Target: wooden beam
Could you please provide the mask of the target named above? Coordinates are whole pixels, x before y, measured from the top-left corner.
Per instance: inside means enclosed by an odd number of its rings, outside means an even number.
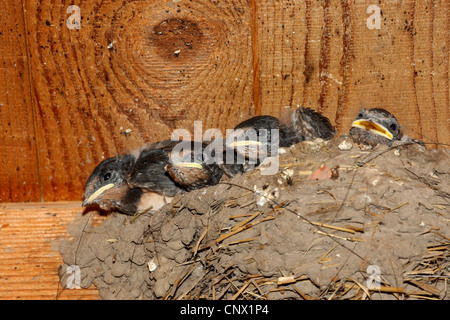
[[[438,142],[450,145],[450,135],[449,72],[449,62],[450,4],[446,1],[423,1],[409,0],[400,2],[388,1],[377,3],[380,13],[380,28],[368,28],[368,20],[374,12],[369,10],[371,3],[362,1],[263,1],[257,6],[261,84],[262,114],[279,115],[285,106],[308,106],[320,111],[331,119],[341,135],[347,132],[359,109],[366,107],[381,107],[393,112],[408,135],[430,142]]]
[[[195,120],[202,120],[202,131],[211,128],[227,129],[256,114],[283,116],[284,107],[310,106],[328,116],[341,134],[346,134],[359,108],[383,107],[396,115],[406,134],[430,143],[450,144],[449,38],[450,30],[450,2],[442,0],[425,0],[385,1],[374,5],[370,1],[254,0],[136,1],[113,1],[85,0],[73,2],[4,0],[0,6],[0,38],[2,45],[0,53],[0,84],[5,89],[0,92],[0,129],[3,133],[0,144],[0,201],[34,201],[81,200],[85,181],[96,165],[103,159],[138,147],[142,144],[170,138],[174,129],[186,129],[192,133]],[[69,28],[66,23],[75,13],[66,11],[74,3],[80,10],[80,29]],[[379,28],[368,28],[373,6],[379,9]]]
[[[87,177],[101,160],[140,146],[144,143],[170,139],[173,129],[182,128],[193,132],[195,120],[202,120],[202,131],[211,128],[231,128],[254,113],[253,98],[251,16],[248,2],[243,0],[235,1],[109,1],[89,0],[78,2],[80,13],[80,29],[69,29],[65,23],[74,12],[67,13],[68,2],[25,0],[25,17],[28,25],[33,97],[35,101],[39,142],[40,170],[44,201],[69,200],[80,200]]]
[[[255,107],[254,113],[255,117],[261,115],[261,87],[260,70],[261,60],[259,54],[259,44],[258,40],[260,35],[259,36],[258,13],[258,0],[250,0],[251,16],[252,44],[253,80],[253,99]]]
[[[58,268],[63,262],[57,248],[60,241],[70,238],[66,230],[69,223],[78,215],[82,214],[81,202],[59,202],[57,203],[30,203],[24,204],[12,203],[0,205],[0,299],[99,299],[98,291],[93,285],[90,289],[70,290],[63,290],[59,283]],[[93,214],[94,223],[101,221],[103,217]]]
[[[10,0],[0,1],[0,4],[0,104],[0,202],[15,201],[39,201],[41,197],[39,186],[38,161],[37,155],[33,111],[30,90],[30,76],[27,58],[27,45],[23,11],[21,2]]]

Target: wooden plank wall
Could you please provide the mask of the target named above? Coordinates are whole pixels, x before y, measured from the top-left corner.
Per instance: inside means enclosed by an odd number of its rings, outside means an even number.
[[[67,231],[68,225],[80,215],[81,202],[66,202],[61,201],[54,203],[9,203],[0,205],[0,300],[60,299],[99,299],[99,292],[93,284],[89,289],[76,290],[63,289],[59,281],[58,268],[64,262],[58,251],[59,244],[70,237]],[[98,225],[106,217],[93,213],[89,218],[91,223]]]
[[[23,6],[20,2],[12,0],[0,1],[0,128],[1,132],[0,141],[0,202],[13,201],[39,200],[39,179],[37,153],[36,133],[34,123],[33,109],[27,47],[27,38],[24,26]]]
[[[429,142],[450,144],[449,77],[450,3],[446,0],[359,0],[323,1],[305,0],[175,0],[171,1],[61,0],[31,1],[2,0],[0,4],[0,127],[2,134],[0,145],[0,202],[81,200],[85,181],[96,164],[102,159],[138,146],[145,142],[169,138],[174,128],[193,129],[193,120],[202,120],[203,129],[216,128],[224,130],[253,115],[262,114],[280,115],[285,106],[309,105],[327,115],[342,134],[346,132],[358,109],[365,107],[383,107],[395,113],[408,134]],[[74,4],[80,9],[80,29],[66,23],[75,21],[77,11],[66,10]],[[379,28],[368,28],[375,21],[377,7],[380,11]]]

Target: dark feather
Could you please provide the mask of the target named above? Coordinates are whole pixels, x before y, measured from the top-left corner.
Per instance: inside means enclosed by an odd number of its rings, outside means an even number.
[[[175,183],[165,169],[169,159],[169,153],[175,145],[177,145],[180,141],[165,140],[161,142],[145,146],[140,152],[134,162],[127,178],[128,183],[135,187],[151,190],[166,195],[173,196],[183,190],[178,186]]]
[[[293,120],[294,126],[302,135],[304,140],[308,140],[311,141],[320,138],[327,140],[333,139],[337,133],[335,128],[332,125],[329,119],[321,114],[310,108],[306,107],[300,107],[295,111]]]

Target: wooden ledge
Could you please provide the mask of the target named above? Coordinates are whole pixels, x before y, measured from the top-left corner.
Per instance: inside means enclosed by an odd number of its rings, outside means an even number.
[[[74,220],[76,216],[84,213],[80,202],[53,202],[51,203],[6,203],[0,204],[0,299],[99,299],[98,290],[93,286],[88,289],[63,289],[59,283],[58,268],[63,261],[58,249],[58,241],[70,238],[66,230],[69,223]],[[100,220],[104,218],[94,214],[94,220]]]

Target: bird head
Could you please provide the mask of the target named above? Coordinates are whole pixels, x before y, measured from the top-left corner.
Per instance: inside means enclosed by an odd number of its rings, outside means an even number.
[[[371,109],[364,109],[360,110],[356,118],[352,123],[352,127],[367,130],[377,135],[385,138],[391,141],[400,139],[400,126],[397,120],[394,115],[383,109],[379,108],[373,108]]]
[[[85,187],[83,207],[93,204],[97,204],[101,208],[107,210],[111,209],[115,203],[120,202],[121,197],[125,194],[128,187],[123,175],[125,173],[131,160],[131,156],[125,155],[126,156],[121,156],[109,158],[101,162],[94,170],[88,179]]]
[[[222,173],[217,165],[216,151],[214,148],[208,149],[209,145],[193,141],[183,141],[172,149],[169,153],[169,160],[165,168],[165,169],[176,183],[184,187],[185,189],[190,190],[210,184],[216,184],[222,175]]]
[[[236,126],[231,134],[227,136],[226,148],[231,149],[236,149],[237,153],[251,160],[259,159],[261,161],[268,156],[275,156],[278,150],[278,146],[285,146],[280,142],[280,137],[284,136],[285,126],[275,117],[267,115],[256,116],[242,122]]]
[[[173,166],[180,168],[185,168],[200,169],[198,170],[204,169],[202,165],[204,161],[203,156],[204,147],[201,142],[189,141],[182,141],[173,147],[173,148],[168,154],[168,165]]]

